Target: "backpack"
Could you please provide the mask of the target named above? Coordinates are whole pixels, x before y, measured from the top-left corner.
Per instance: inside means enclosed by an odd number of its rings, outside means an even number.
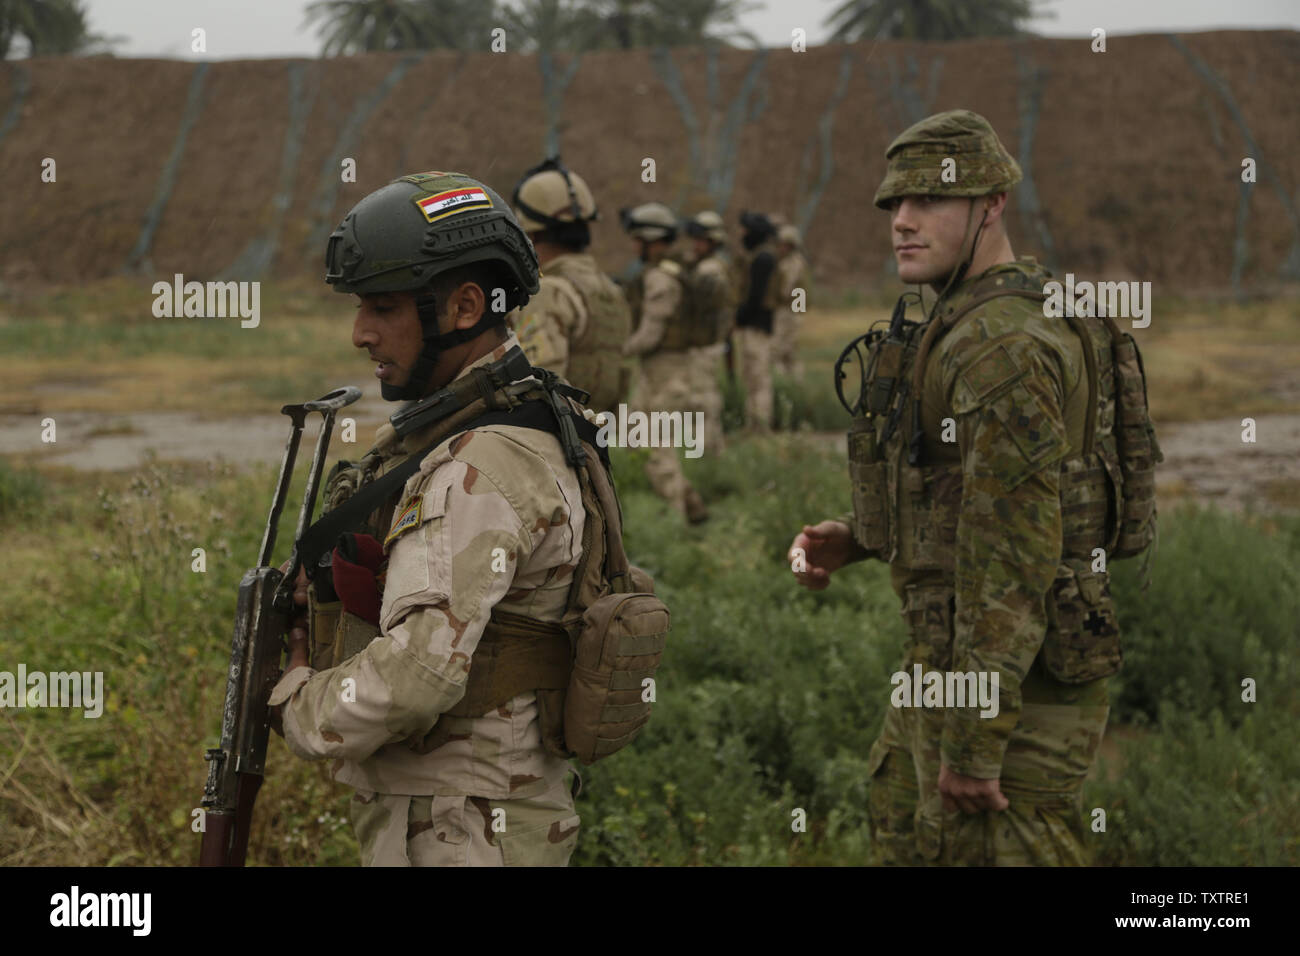
[[[1106,325],[1110,338],[1115,408],[1114,434],[1119,462],[1105,462],[1109,466],[1118,465],[1119,482],[1113,483],[1117,524],[1113,537],[1114,545],[1108,552],[1110,560],[1140,556],[1158,537],[1155,492],[1155,465],[1164,460],[1149,413],[1145,371],[1136,340],[1107,315],[1097,317]],[[914,366],[913,394],[919,395],[920,378],[935,340],[978,306],[993,298],[1010,295],[1045,301],[1046,293],[1020,289],[1000,289],[977,297],[957,312],[926,330]],[[1096,351],[1082,318],[1066,314],[1065,318],[1082,342],[1090,389],[1090,402],[1083,454],[1094,451],[1095,419],[1098,405]]]

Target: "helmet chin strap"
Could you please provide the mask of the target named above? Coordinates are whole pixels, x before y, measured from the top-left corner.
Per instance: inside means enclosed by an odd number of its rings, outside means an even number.
[[[952,287],[958,284],[963,280],[970,265],[973,260],[975,249],[986,220],[988,211],[987,207],[983,212],[979,225],[976,229],[968,252],[964,254],[960,262],[950,275],[946,284],[928,313],[927,318],[931,318]],[[973,218],[973,210],[976,197],[972,197],[963,238],[963,249],[965,248],[966,236],[970,234],[970,225]],[[917,283],[919,297],[922,283]]]
[[[498,321],[487,310],[473,326],[444,333],[438,332],[437,315],[438,310],[433,293],[423,293],[416,298],[417,315],[422,327],[422,348],[406,385],[398,386],[385,382],[381,382],[381,397],[387,401],[404,401],[423,398],[440,354],[449,348],[475,338]]]

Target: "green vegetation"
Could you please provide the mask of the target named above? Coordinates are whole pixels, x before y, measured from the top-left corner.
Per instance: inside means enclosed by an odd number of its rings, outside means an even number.
[[[615,476],[624,499],[630,556],[653,575],[674,616],[654,718],[634,747],[584,771],[583,832],[574,862],[584,864],[852,864],[872,861],[865,811],[867,753],[887,705],[888,677],[900,659],[904,631],[885,566],[872,562],[845,570],[829,590],[815,595],[795,587],[784,554],[800,523],[841,513],[847,506],[844,467],[835,437],[789,435],[735,442],[725,461],[688,460],[687,473],[710,502],[712,521],[687,529],[649,492],[641,468],[643,452],[616,450]],[[131,476],[71,476],[18,495],[38,510],[2,512],[8,574],[0,579],[0,657],[6,668],[103,670],[109,702],[98,721],[53,709],[0,711],[0,865],[189,864],[199,848],[189,823],[206,775],[202,752],[216,740],[237,581],[256,550],[275,471],[267,466],[244,474],[219,466],[165,466],[152,463]],[[1217,512],[1188,509],[1165,515],[1151,589],[1142,596],[1136,561],[1116,564],[1115,587],[1125,634],[1126,668],[1113,683],[1114,760],[1085,789],[1085,806],[1107,809],[1107,831],[1093,835],[1096,862],[1108,864],[1295,864],[1300,861],[1300,703],[1296,657],[1300,518],[1236,520]],[[356,863],[347,809],[350,791],[329,781],[325,765],[301,763],[273,736],[250,860],[261,865]],[[1258,703],[1241,703],[1241,679],[1257,681]],[[807,810],[808,832],[790,831],[795,808]],[[191,572],[194,547],[206,549],[207,572]],[[0,496],[24,481],[0,469]]]
[[[1052,13],[1035,12],[1033,0],[845,0],[827,17],[826,24],[833,27],[832,42],[850,42],[883,38],[934,41],[950,41],[982,36],[1008,36],[1024,33],[1022,22],[1036,16],[1056,16]]]
[[[307,24],[319,22],[318,34],[324,38],[322,56],[376,50],[443,49],[483,50],[494,40],[493,28],[505,28],[507,49],[528,52],[582,52],[595,49],[674,46],[726,42],[737,38],[757,47],[757,36],[739,26],[738,17],[756,6],[743,0],[510,0],[318,0],[307,7]]]

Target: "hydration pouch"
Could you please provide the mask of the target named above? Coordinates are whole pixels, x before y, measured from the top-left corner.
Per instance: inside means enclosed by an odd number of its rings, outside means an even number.
[[[1139,350],[1131,335],[1121,332],[1111,321],[1116,379],[1116,425],[1119,459],[1123,482],[1119,537],[1112,559],[1137,556],[1152,543],[1156,532],[1155,465],[1163,459],[1149,414],[1145,375]]]
[[[1059,567],[1046,603],[1048,624],[1041,655],[1044,666],[1051,677],[1066,684],[1082,684],[1113,675],[1120,669],[1122,657],[1118,624],[1110,592],[1108,572],[1093,572],[1089,559],[1066,559]]]

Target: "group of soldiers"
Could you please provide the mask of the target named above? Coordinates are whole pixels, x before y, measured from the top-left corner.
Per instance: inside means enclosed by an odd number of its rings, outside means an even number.
[[[590,224],[598,218],[596,202],[585,180],[553,157],[525,173],[513,195],[516,217],[535,247],[541,267],[540,292],[507,317],[528,359],[587,391],[594,410],[616,410],[635,386],[635,401],[640,408],[703,415],[702,453],[719,456],[725,449],[721,376],[724,360],[734,375],[734,354],[739,354],[747,432],[768,431],[773,411],[772,367],[798,377],[797,336],[806,298],[808,267],[797,228],[760,213],[742,212],[742,252],[729,254],[725,222],[716,211],[704,210],[682,221],[663,203],[652,202],[621,210],[621,224],[636,246],[639,269],[621,290],[587,251],[592,239]],[[707,505],[685,476],[676,448],[654,442],[645,468],[653,490],[693,524],[708,519]],[[683,232],[690,241],[690,249],[679,254],[676,243]]]
[[[325,490],[330,509],[411,459],[420,468],[368,524],[373,539],[334,552],[335,571],[367,582],[366,602],[337,605],[320,568],[298,579],[309,618],[289,634],[290,662],[270,699],[290,750],[307,759],[332,759],[334,778],[357,789],[352,816],[366,864],[565,864],[578,837],[575,772],[564,756],[572,715],[558,708],[555,687],[585,679],[581,661],[534,671],[527,649],[603,592],[580,574],[619,509],[614,495],[593,501],[570,435],[529,423],[530,394],[593,421],[625,392],[625,357],[639,358],[639,402],[648,408],[705,408],[715,452],[722,441],[714,392],[728,332],[747,370],[749,426],[765,428],[772,404],[762,385],[801,260],[783,268],[771,240],[796,251],[799,236],[756,214],[744,214],[742,249],[729,266],[721,217],[701,211],[684,224],[695,254],[687,261],[670,256],[680,223],[668,208],[651,202],[622,214],[644,267],[626,297],[586,252],[596,203],[580,177],[550,160],[524,177],[510,206],[489,187],[463,174],[432,172],[403,177],[361,200],[329,239],[327,282],[360,298],[351,341],[376,363],[385,399],[408,400],[360,462],[337,465]],[[957,109],[924,119],[893,140],[876,197],[903,281],[938,293],[927,311],[908,319],[909,294],[900,299],[888,328],[867,332],[862,392],[852,397],[847,462],[853,511],[802,529],[790,544],[790,568],[799,584],[820,591],[849,564],[870,559],[888,562],[907,628],[902,675],[991,680],[996,707],[923,695],[889,708],[868,760],[870,825],[880,861],[901,864],[1083,864],[1088,857],[1080,794],[1107,724],[1108,678],[1120,668],[1119,632],[1106,561],[1141,554],[1154,534],[1154,444],[1137,346],[1109,317],[1048,318],[1042,305],[1048,270],[1011,250],[1003,213],[1021,171],[983,116]],[[694,521],[705,513],[670,448],[649,466],[655,488]],[[556,372],[591,396],[585,409],[557,384]],[[467,432],[467,403],[495,410]],[[506,309],[493,309],[493,289],[505,290]],[[645,652],[633,641],[619,655]]]

